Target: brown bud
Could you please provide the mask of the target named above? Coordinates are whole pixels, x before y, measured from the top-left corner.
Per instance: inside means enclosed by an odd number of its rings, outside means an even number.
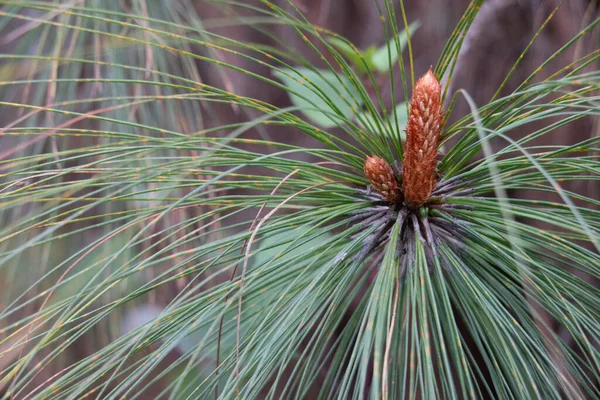
[[[428,72],[418,80],[414,87],[406,133],[406,140],[404,148],[404,155],[402,177],[402,188],[405,200],[409,206],[414,208],[422,206],[429,198],[436,184],[436,179],[437,154],[442,120],[441,99],[441,85],[432,72],[431,67]]]
[[[382,158],[375,156],[369,156],[364,163],[364,174],[369,179],[371,186],[385,198],[388,202],[396,202],[400,197],[399,185],[398,184],[392,169],[388,163]]]

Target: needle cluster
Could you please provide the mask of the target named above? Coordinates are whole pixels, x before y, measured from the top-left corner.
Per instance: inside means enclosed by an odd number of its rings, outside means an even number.
[[[423,242],[428,262],[433,262],[434,257],[439,258],[438,246],[445,244],[455,250],[462,248],[465,238],[464,230],[451,211],[468,207],[448,203],[449,198],[469,195],[471,190],[465,188],[463,182],[455,178],[446,180],[440,179],[437,169],[437,157],[442,120],[441,95],[441,85],[430,69],[417,83],[413,92],[407,129],[403,163],[395,170],[383,159],[376,156],[367,157],[364,166],[364,173],[371,183],[367,189],[359,189],[360,201],[371,202],[370,206],[359,211],[349,220],[363,230],[375,227],[371,234],[366,238],[361,250],[355,257],[362,260],[389,242],[393,226],[401,224],[397,254],[401,259],[401,271],[410,270],[416,252],[417,240]]]

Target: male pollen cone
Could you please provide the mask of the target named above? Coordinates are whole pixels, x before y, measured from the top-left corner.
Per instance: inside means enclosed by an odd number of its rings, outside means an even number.
[[[429,198],[437,182],[436,177],[437,154],[442,120],[441,99],[441,85],[430,68],[428,72],[418,80],[414,88],[411,102],[409,118],[407,124],[402,176],[402,188],[405,200],[409,207],[417,208],[423,205]]]
[[[388,202],[396,202],[399,198],[400,195],[399,190],[399,186],[392,169],[388,163],[382,158],[375,156],[368,156],[364,164],[364,174],[369,179],[371,186],[383,196]]]

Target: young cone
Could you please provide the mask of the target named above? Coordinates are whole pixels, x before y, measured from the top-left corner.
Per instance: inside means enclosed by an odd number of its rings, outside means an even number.
[[[437,155],[442,118],[441,101],[441,86],[431,69],[418,80],[413,91],[405,141],[402,180],[402,188],[405,200],[409,207],[417,208],[423,205],[429,198],[436,184],[436,173]]]
[[[364,174],[369,180],[372,187],[384,197],[386,201],[393,202],[397,202],[400,196],[399,187],[392,169],[388,163],[382,158],[375,156],[369,156],[364,163]]]

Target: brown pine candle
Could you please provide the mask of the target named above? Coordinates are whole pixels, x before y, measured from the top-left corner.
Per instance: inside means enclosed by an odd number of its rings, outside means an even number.
[[[372,187],[383,196],[386,201],[395,202],[399,199],[400,194],[399,187],[392,169],[388,163],[382,158],[375,156],[369,156],[364,163],[364,174],[369,180]]]
[[[428,72],[418,80],[413,91],[406,133],[406,140],[404,148],[404,154],[402,180],[402,189],[406,203],[412,208],[417,208],[423,205],[429,198],[437,182],[436,174],[437,156],[442,119],[441,100],[441,85],[430,68]]]

